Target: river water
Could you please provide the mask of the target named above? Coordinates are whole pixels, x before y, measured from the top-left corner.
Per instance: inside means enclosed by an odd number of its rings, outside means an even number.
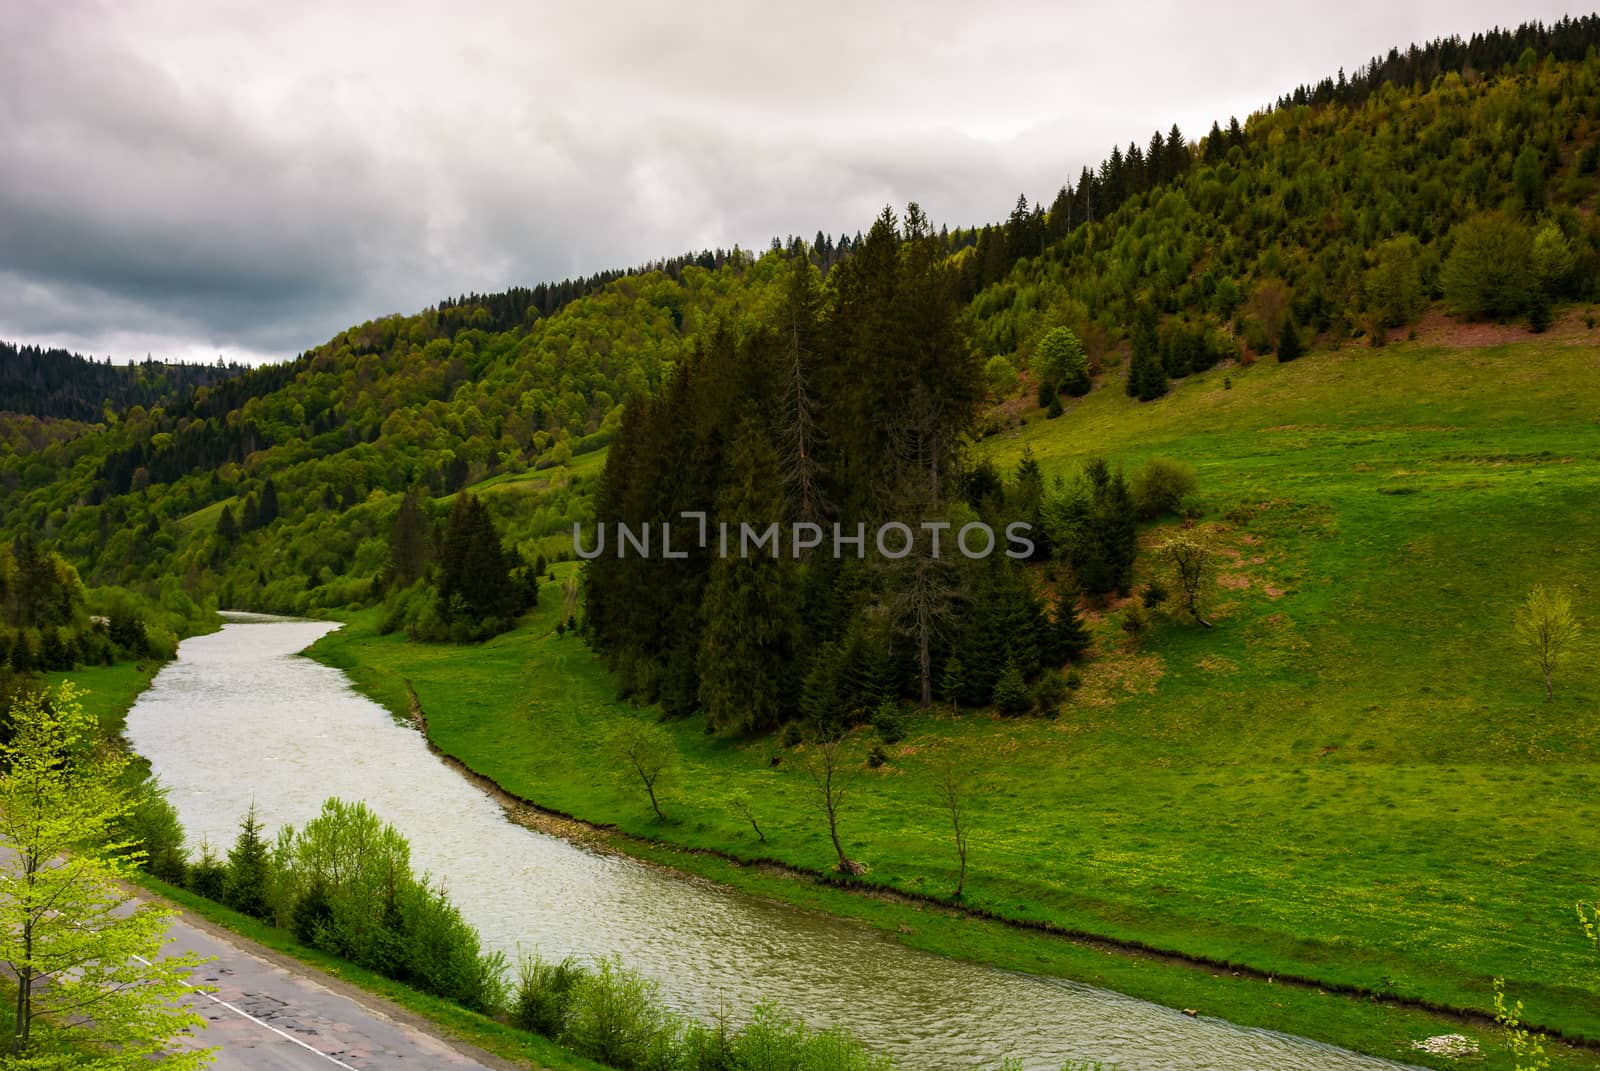
[[[187,640],[129,713],[127,736],[166,785],[193,845],[205,840],[225,851],[251,801],[268,829],[313,818],[328,795],[363,801],[410,840],[414,867],[445,877],[449,893],[490,948],[592,959],[613,954],[661,983],[663,998],[679,1012],[707,1018],[723,1000],[732,1009],[768,999],[817,1026],[842,1024],[906,1069],[965,1071],[1015,1056],[1028,1071],[1055,1071],[1068,1059],[1106,1061],[1128,1071],[1353,1071],[1403,1066],[1291,1036],[1235,1026],[1066,981],[990,969],[911,950],[876,930],[762,901],[701,881],[679,877],[524,829],[507,821],[499,805],[429,753],[421,736],[354,691],[344,674],[296,655],[335,625],[232,614],[220,632]]]

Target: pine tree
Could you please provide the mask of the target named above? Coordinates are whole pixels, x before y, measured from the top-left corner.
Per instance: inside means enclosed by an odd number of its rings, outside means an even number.
[[[1304,353],[1304,347],[1291,316],[1285,319],[1283,328],[1278,342],[1277,359],[1280,363],[1285,363],[1295,360]]]
[[[406,588],[422,576],[432,556],[432,540],[430,527],[423,508],[421,490],[413,487],[403,496],[391,534],[388,570],[388,579],[394,587]]]
[[[953,711],[958,710],[960,700],[966,688],[964,667],[959,657],[953,654],[945,661],[940,680],[940,697],[951,704]]]
[[[505,623],[505,619],[518,613],[522,608],[518,603],[519,588],[511,582],[510,563],[486,506],[471,494],[457,495],[447,527],[442,550],[439,589],[440,601],[448,618],[465,626],[468,636],[479,637],[491,622]]]
[[[267,919],[271,912],[268,897],[271,864],[270,847],[262,835],[262,828],[257,818],[253,801],[241,823],[240,832],[228,856],[227,874],[223,889],[224,903],[242,913],[260,919]]]
[[[225,505],[219,516],[215,530],[217,536],[223,544],[232,544],[238,537],[238,529],[231,506]]]
[[[1058,668],[1070,661],[1075,661],[1088,651],[1092,644],[1092,637],[1080,619],[1075,606],[1075,593],[1063,592],[1058,601],[1055,614],[1048,622],[1041,637],[1041,659],[1045,669]]]
[[[713,562],[701,607],[704,624],[698,658],[699,696],[707,711],[710,728],[740,732],[770,729],[781,721],[781,698],[791,630],[791,602],[786,564],[762,552],[738,553],[731,551]],[[784,513],[779,456],[754,412],[743,418],[729,454],[727,483],[718,497],[717,514],[726,524],[762,527],[781,520]]]
[[[1007,716],[1014,716],[1025,712],[1031,704],[1025,678],[1015,658],[1008,657],[1004,668],[994,686],[992,697],[993,704],[999,712]]]
[[[258,524],[263,527],[269,525],[279,516],[280,510],[277,491],[272,480],[268,478],[265,482],[262,489],[258,514]]]

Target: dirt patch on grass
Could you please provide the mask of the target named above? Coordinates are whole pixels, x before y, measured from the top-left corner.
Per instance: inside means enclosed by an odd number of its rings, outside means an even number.
[[[1196,662],[1199,669],[1209,674],[1223,675],[1234,673],[1239,669],[1237,663],[1230,659],[1217,655],[1207,655]]]
[[[1165,662],[1159,655],[1124,652],[1106,654],[1086,667],[1078,694],[1078,702],[1091,706],[1109,706],[1129,696],[1153,694],[1160,680],[1165,674]]]
[[[1555,320],[1546,332],[1534,333],[1525,321],[1505,323],[1462,321],[1438,309],[1433,309],[1426,314],[1415,328],[1417,340],[1424,343],[1455,348],[1486,348],[1536,340],[1575,344],[1596,341],[1596,335],[1590,331],[1585,321],[1585,312],[1581,309],[1570,310]]]

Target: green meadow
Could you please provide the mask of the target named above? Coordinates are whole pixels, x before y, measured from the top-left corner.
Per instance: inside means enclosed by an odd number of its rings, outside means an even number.
[[[847,852],[869,865],[866,885],[939,899],[953,890],[957,862],[937,783],[947,761],[970,773],[971,860],[963,906],[1013,921],[1039,923],[1211,963],[1206,970],[1130,958],[1010,927],[906,925],[913,907],[822,891],[815,884],[674,849],[703,850],[824,873],[834,860],[802,754],[774,740],[709,736],[700,717],[671,724],[681,762],[665,784],[666,823],[655,820],[642,791],[619,776],[605,740],[618,719],[654,716],[620,701],[605,667],[576,636],[554,634],[560,596],[552,583],[520,628],[477,647],[428,646],[376,634],[377,613],[363,613],[311,650],[397,712],[414,686],[438,746],[518,796],[641,838],[632,849],[772,895],[912,930],[911,942],[1008,966],[1068,974],[1153,998],[1408,1058],[1408,1039],[1459,1027],[1375,1002],[1383,998],[1485,1012],[1498,975],[1535,1025],[1600,1042],[1600,955],[1582,939],[1573,904],[1600,895],[1600,620],[1595,568],[1600,549],[1600,351],[1580,339],[1454,350],[1415,343],[1213,370],[1144,405],[1102,388],[1051,422],[1037,415],[979,447],[1007,470],[1030,448],[1050,478],[1097,454],[1132,468],[1153,455],[1185,460],[1199,472],[1201,525],[1224,551],[1207,630],[1162,614],[1139,650],[1129,649],[1114,605],[1092,609],[1097,647],[1058,718],[1001,719],[984,710],[919,714],[882,768],[859,767],[839,819]],[[1512,610],[1535,582],[1566,589],[1591,628],[1557,676],[1553,703],[1511,633]],[[1313,983],[1311,989],[1240,980],[1218,965]],[[732,805],[746,795],[768,841],[764,845]],[[1152,552],[1141,557],[1141,582],[1162,576]],[[863,727],[849,743],[863,758],[876,739]],[[1314,987],[1359,990],[1367,999],[1322,997]],[[1600,1063],[1568,1051],[1564,1067]]]

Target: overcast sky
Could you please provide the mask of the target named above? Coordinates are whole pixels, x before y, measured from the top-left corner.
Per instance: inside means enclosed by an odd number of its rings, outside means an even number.
[[[874,3],[680,3],[404,2],[0,0],[0,339],[58,345],[112,358],[279,359],[315,345],[346,326],[390,312],[413,312],[448,294],[553,280],[709,246],[763,246],[775,235],[864,230],[881,206],[919,200],[934,221],[962,225],[1002,219],[1020,191],[1045,199],[1110,149],[1176,123],[1192,138],[1233,113],[1243,117],[1287,89],[1408,42],[1582,11],[1552,1],[1240,0],[1208,12],[1192,2]]]

